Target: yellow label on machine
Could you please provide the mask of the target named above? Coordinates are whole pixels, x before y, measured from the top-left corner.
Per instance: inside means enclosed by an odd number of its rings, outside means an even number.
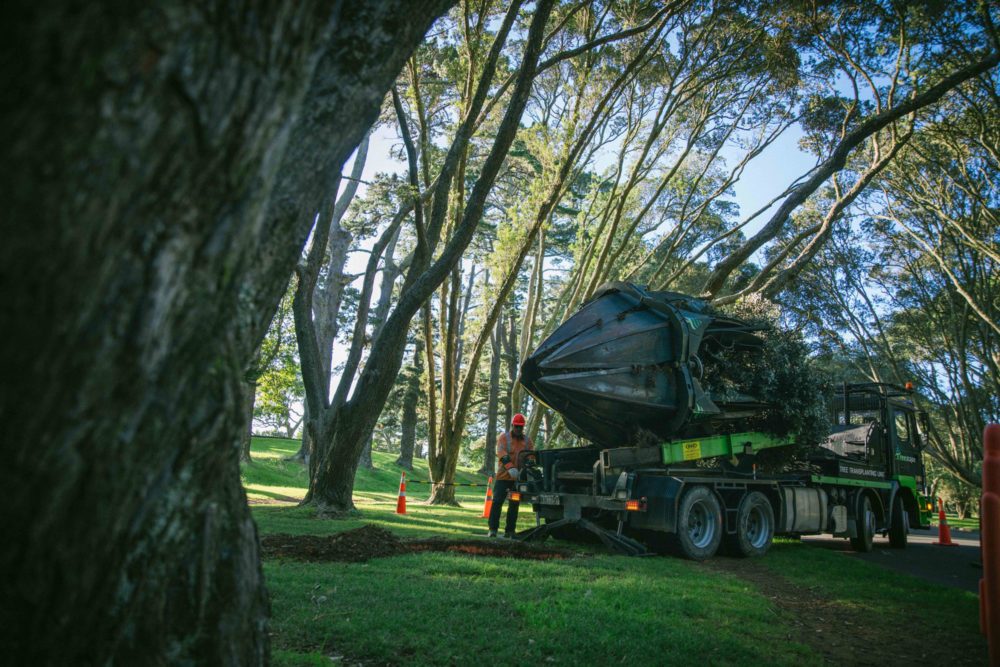
[[[683,443],[683,460],[692,460],[701,458],[701,441],[690,441]]]

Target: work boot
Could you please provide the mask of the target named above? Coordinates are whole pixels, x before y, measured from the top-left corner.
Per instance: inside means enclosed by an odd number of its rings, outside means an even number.
[[[489,530],[487,536],[489,538],[497,538],[497,531],[493,530]]]
[[[512,531],[508,531],[506,532],[505,532],[503,537],[506,539],[515,539],[515,533]]]

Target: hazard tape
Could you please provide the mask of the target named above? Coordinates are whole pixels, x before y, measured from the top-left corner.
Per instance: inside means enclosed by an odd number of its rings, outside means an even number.
[[[408,478],[406,480],[407,483],[432,484],[436,484],[440,486],[450,486],[473,487],[488,487],[489,483],[444,483],[434,482],[430,480],[416,480]]]

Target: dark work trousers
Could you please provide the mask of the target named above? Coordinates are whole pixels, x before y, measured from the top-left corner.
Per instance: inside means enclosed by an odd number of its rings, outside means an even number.
[[[489,531],[497,531],[499,526],[503,503],[514,489],[515,482],[511,480],[496,480],[494,483],[493,494],[493,503],[488,522]],[[510,501],[506,518],[505,529],[506,534],[515,532],[519,506],[519,502]]]

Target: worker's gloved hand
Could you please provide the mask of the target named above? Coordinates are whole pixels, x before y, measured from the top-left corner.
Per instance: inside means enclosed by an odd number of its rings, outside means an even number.
[[[519,472],[517,468],[512,467],[508,469],[508,474],[510,475],[512,479],[517,480]]]

